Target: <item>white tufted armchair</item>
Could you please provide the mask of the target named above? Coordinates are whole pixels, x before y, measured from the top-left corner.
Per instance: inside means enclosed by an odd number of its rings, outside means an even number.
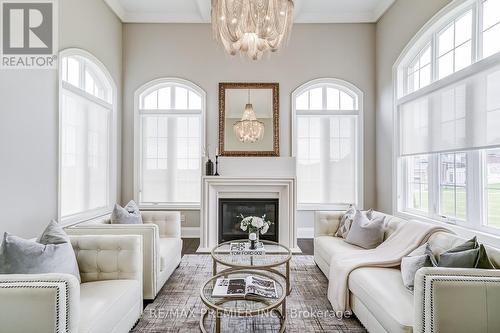
[[[182,248],[180,212],[174,211],[142,211],[143,224],[110,224],[110,217],[105,217],[96,219],[65,229],[66,232],[71,235],[101,235],[105,234],[120,235],[140,235],[143,239],[143,294],[145,299],[154,299],[162,287],[180,263]]]
[[[8,274],[0,275],[0,327],[1,332],[18,333],[35,332],[39,333],[70,332],[68,333],[129,332],[142,313],[142,237],[132,235],[108,236],[70,236],[80,271],[81,285],[73,275],[67,274]]]

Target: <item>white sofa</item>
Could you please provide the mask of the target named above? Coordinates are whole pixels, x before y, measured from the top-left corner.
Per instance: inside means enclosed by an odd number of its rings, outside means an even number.
[[[180,263],[182,248],[180,212],[170,211],[142,211],[143,224],[111,224],[109,216],[96,219],[70,227],[65,230],[69,235],[101,235],[105,234],[122,235],[140,235],[143,239],[143,285],[143,294],[145,299],[154,299],[162,287]]]
[[[422,268],[417,273],[413,294],[404,287],[399,267],[389,268],[363,267],[355,270],[349,275],[348,284],[352,310],[369,332],[451,332],[455,333],[484,332],[500,332],[500,270],[437,268]],[[352,253],[365,250],[347,243],[343,239],[333,236],[344,212],[317,212],[315,218],[314,258],[318,266],[329,280],[334,279],[330,274],[330,258],[336,253]],[[450,233],[439,232],[430,237],[429,242],[435,254],[439,254],[465,241],[466,240]],[[385,237],[389,237],[405,220],[393,216],[385,215],[388,226]],[[500,267],[500,249],[487,247],[488,255],[496,267]]]
[[[81,279],[81,285],[72,274],[24,274],[0,275],[0,331],[11,333],[35,332],[40,333],[66,332],[73,333],[114,333],[129,332],[140,317],[142,310],[142,239],[138,236],[125,235],[121,236],[70,236],[77,258]]]

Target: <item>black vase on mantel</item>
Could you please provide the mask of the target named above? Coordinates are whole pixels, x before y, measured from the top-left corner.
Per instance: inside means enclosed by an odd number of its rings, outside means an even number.
[[[209,158],[205,165],[206,176],[213,176],[214,174],[214,165],[213,163]]]

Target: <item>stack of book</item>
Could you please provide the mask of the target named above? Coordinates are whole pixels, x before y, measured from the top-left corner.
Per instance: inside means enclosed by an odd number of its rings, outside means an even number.
[[[258,244],[256,248],[257,249],[251,249],[250,246],[250,242],[239,242],[237,243],[230,243],[230,251],[231,255],[263,255],[265,254],[265,250],[264,246],[260,241]]]

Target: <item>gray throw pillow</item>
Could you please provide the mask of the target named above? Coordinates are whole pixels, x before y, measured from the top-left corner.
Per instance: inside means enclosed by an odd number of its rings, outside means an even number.
[[[495,265],[493,264],[489,258],[486,250],[483,244],[481,244],[479,248],[479,255],[475,267],[479,269],[496,269]]]
[[[406,256],[402,258],[401,265],[401,271],[403,283],[405,287],[411,291],[413,291],[414,287],[414,282],[416,273],[420,268],[433,266],[432,260],[433,256],[431,249],[428,243],[426,243],[416,249]]]
[[[143,223],[141,214],[139,209],[137,205],[134,201],[130,201],[125,207],[122,207],[117,204],[116,203],[111,216],[111,224],[141,224]]]
[[[439,260],[437,264],[438,267],[459,268],[475,268],[479,258],[480,250],[476,236],[460,245],[457,246],[444,252],[439,256]]]
[[[359,246],[366,249],[371,249],[375,248],[381,244],[384,240],[385,222],[385,216],[378,217],[370,221],[367,216],[358,210],[355,215],[349,232],[345,240],[348,243]]]
[[[352,222],[356,213],[356,208],[352,205],[350,205],[349,209],[345,212],[341,219],[339,226],[335,234],[336,237],[345,238],[346,238],[347,235],[351,227]]]
[[[453,248],[446,251],[446,252],[451,253],[461,252],[464,251],[468,250],[477,249],[479,245],[477,241],[477,237],[473,237],[473,238]]]
[[[60,226],[55,221],[51,221],[41,236],[39,241],[27,240],[5,232],[0,255],[0,273],[5,274],[30,274],[59,273],[72,274],[80,281],[79,269],[74,251],[68,236]]]

